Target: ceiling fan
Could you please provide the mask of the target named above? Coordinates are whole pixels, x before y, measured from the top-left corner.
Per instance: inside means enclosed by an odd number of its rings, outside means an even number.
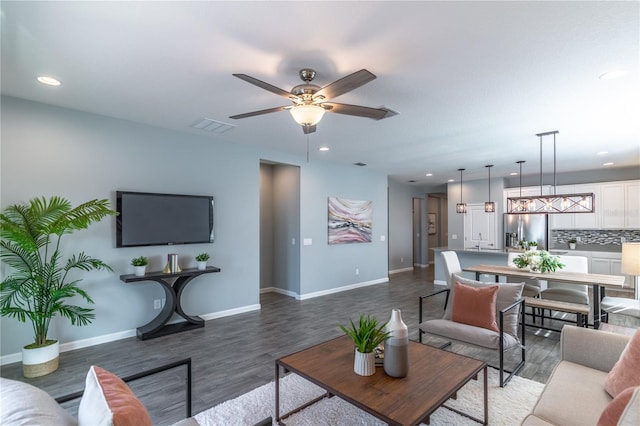
[[[323,87],[310,83],[316,78],[316,71],[309,68],[299,70],[299,75],[303,83],[295,86],[289,92],[245,74],[233,74],[233,76],[278,95],[286,98],[293,102],[293,105],[282,106],[231,116],[232,119],[240,119],[285,110],[289,110],[296,122],[301,125],[305,134],[316,132],[316,126],[326,111],[342,114],[370,118],[378,120],[397,114],[396,112],[387,108],[375,108],[331,102],[329,100],[355,89],[375,79],[374,74],[365,69],[350,74]]]

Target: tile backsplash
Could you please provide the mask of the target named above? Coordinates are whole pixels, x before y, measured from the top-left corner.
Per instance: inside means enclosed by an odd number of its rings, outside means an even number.
[[[615,230],[611,229],[603,230],[588,229],[582,230],[577,229],[565,230],[553,229],[551,233],[552,244],[556,245],[561,244],[566,244],[571,238],[580,239],[580,244],[613,245],[622,245],[622,238],[627,242],[640,242],[640,230]]]

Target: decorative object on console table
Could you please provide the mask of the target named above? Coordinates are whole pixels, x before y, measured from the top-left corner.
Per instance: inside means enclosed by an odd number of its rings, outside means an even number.
[[[209,273],[220,272],[220,268],[210,266],[203,270],[199,270],[195,268],[186,269],[179,272],[171,273],[166,273],[162,271],[148,272],[142,278],[134,275],[121,275],[120,280],[126,283],[131,283],[143,281],[155,281],[161,285],[165,293],[166,302],[160,311],[158,316],[145,325],[137,328],[137,337],[142,340],[163,336],[197,328],[204,327],[204,320],[199,317],[186,314],[183,310],[181,304],[181,296],[187,284],[193,279],[201,275]],[[187,321],[167,324],[175,313]],[[177,278],[172,285],[166,279]]]
[[[385,330],[386,324],[379,325],[378,320],[373,316],[361,314],[357,326],[351,319],[349,328],[339,325],[339,328],[352,339],[355,345],[354,372],[362,376],[369,376],[375,374],[375,349],[389,337],[390,333]]]
[[[89,303],[94,303],[86,292],[78,286],[80,280],[73,270],[112,270],[109,265],[84,253],[73,254],[65,262],[59,249],[62,236],[84,229],[110,215],[117,215],[115,211],[109,210],[109,201],[95,199],[73,207],[69,201],[55,195],[48,200],[44,197],[31,199],[28,204],[18,204],[7,207],[0,216],[0,259],[10,267],[0,285],[0,315],[14,318],[22,322],[31,321],[35,341],[23,348],[23,373],[25,377],[36,377],[48,374],[56,370],[59,364],[58,342],[47,338],[51,320],[57,313],[69,319],[72,325],[88,325],[95,316],[91,309],[69,304],[67,299],[78,297]],[[45,352],[45,357],[31,355],[32,351]],[[73,280],[67,280],[67,276],[73,276]]]
[[[178,256],[179,255],[171,253],[173,254],[168,254],[167,259],[167,263],[163,271],[165,273],[177,273],[181,272],[181,269],[178,262]]]
[[[384,370],[386,374],[392,377],[401,378],[407,376],[409,367],[408,350],[408,329],[401,316],[401,311],[398,309],[393,309],[390,318],[384,330],[390,333],[388,338],[384,341],[384,356],[383,360]]]
[[[134,266],[135,270],[135,275],[138,276],[144,276],[146,271],[146,266],[148,265],[148,261],[147,257],[143,256],[139,256],[141,257],[133,258],[131,261],[131,265]]]
[[[206,268],[207,262],[211,256],[207,253],[199,253],[195,258],[197,262],[197,266],[199,270],[205,270]]]
[[[532,272],[537,273],[554,272],[558,269],[562,269],[565,265],[561,263],[558,256],[553,256],[544,250],[528,251],[516,257],[513,262],[519,269],[528,269]]]
[[[572,239],[568,240],[569,247],[571,250],[575,250],[577,242],[577,240],[575,239]]]

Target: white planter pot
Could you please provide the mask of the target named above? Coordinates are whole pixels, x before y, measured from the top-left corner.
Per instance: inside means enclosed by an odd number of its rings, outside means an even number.
[[[576,246],[576,243],[569,243],[569,247],[571,250],[575,250]]]
[[[57,340],[55,343],[47,346],[31,349],[23,348],[22,353],[23,375],[28,378],[40,377],[51,373],[57,370],[59,365],[59,343]]]
[[[207,265],[207,261],[197,261],[197,269],[200,270],[205,270]]]
[[[364,376],[370,376],[375,374],[375,355],[373,352],[369,353],[361,353],[355,348],[354,368],[354,372],[359,375]]]
[[[529,246],[528,249],[530,251],[535,251],[537,250],[537,246]]]
[[[143,276],[145,275],[146,267],[147,266],[135,266],[135,275],[138,276]]]

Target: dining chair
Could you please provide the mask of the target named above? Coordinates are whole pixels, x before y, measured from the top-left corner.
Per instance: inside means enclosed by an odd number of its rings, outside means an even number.
[[[454,274],[462,276],[462,269],[457,255],[455,251],[444,251],[440,254],[443,261],[443,265],[445,273],[446,281],[447,285],[446,286],[447,289],[451,289],[454,284]],[[449,293],[447,293],[444,306],[446,310],[449,299]]]
[[[507,277],[507,282],[518,282],[516,283],[524,282],[523,294],[521,295],[524,297],[540,297],[541,290],[542,285],[540,280],[534,279],[529,279],[523,278],[515,280],[515,278],[511,277]],[[522,253],[514,252],[509,252],[507,259],[507,266],[512,267],[516,267],[514,259]]]
[[[608,322],[609,314],[614,314],[632,316],[640,319],[640,300],[621,297],[615,297],[605,296],[602,300],[600,306],[603,311],[605,311],[605,322]]]
[[[547,281],[547,288],[540,291],[540,297],[543,299],[580,304],[589,305],[589,300],[588,285],[573,284],[551,281]],[[589,262],[587,257],[579,256],[565,256],[559,255],[559,260],[564,266],[561,271],[564,272],[589,273]],[[541,319],[544,321],[544,314]]]

